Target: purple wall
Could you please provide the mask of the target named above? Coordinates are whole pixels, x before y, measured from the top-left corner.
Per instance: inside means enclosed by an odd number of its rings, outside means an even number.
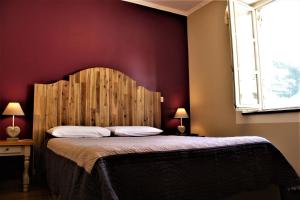
[[[87,67],[96,66],[106,66],[120,70],[134,79],[141,85],[153,90],[161,91],[165,99],[162,112],[163,128],[171,129],[177,126],[178,121],[172,118],[177,106],[184,106],[189,108],[188,63],[188,58],[186,24],[186,18],[184,17],[116,0],[0,0],[0,7],[0,110],[1,114],[9,101],[20,101],[27,116],[17,118],[16,123],[22,127],[22,132],[20,137],[25,138],[31,137],[33,101],[33,83],[49,83],[64,78],[68,75]],[[5,127],[11,123],[11,118],[1,116],[0,127],[0,139],[6,138]]]

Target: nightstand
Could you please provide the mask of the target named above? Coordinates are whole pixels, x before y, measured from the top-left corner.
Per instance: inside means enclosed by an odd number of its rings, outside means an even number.
[[[206,137],[206,136],[195,133],[186,132],[183,134],[178,133],[180,132],[170,131],[166,131],[162,133],[162,135],[166,135],[179,136],[187,136],[202,137]]]
[[[4,140],[0,140],[0,156],[24,156],[24,163],[23,182],[23,192],[27,192],[29,188],[29,175],[28,173],[30,161],[30,152],[32,143],[33,143],[31,139],[23,139],[25,140],[8,141]]]
[[[198,133],[190,133],[188,136],[203,137],[205,137],[205,136],[197,134]]]
[[[180,136],[185,136],[198,137],[205,137],[205,136],[197,134],[198,133],[187,133],[183,135]]]

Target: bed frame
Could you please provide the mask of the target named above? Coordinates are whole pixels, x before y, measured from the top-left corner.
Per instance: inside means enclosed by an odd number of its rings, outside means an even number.
[[[117,70],[104,67],[93,67],[78,72],[69,76],[69,80],[61,80],[51,84],[34,84],[33,135],[35,162],[35,166],[37,169],[42,157],[43,149],[45,142],[45,132],[50,128],[61,125],[103,126],[128,125],[145,125],[160,128],[161,124],[161,104],[160,100],[161,92],[153,92],[141,86],[137,85],[136,81]]]

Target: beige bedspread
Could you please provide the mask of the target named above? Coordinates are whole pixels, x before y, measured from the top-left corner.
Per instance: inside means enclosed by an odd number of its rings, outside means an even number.
[[[57,138],[51,139],[46,146],[55,153],[73,161],[79,166],[84,168],[89,173],[90,173],[97,159],[103,157],[113,155],[135,153],[158,152],[162,152],[178,150],[197,149],[210,148],[243,144],[249,144],[263,142],[268,142],[266,139],[254,136],[217,138],[218,137],[199,137],[177,136],[151,136],[147,137],[114,137],[92,138]]]

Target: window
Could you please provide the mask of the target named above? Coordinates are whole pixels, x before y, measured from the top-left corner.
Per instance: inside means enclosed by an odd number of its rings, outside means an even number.
[[[237,110],[244,112],[262,111],[285,110],[300,109],[300,0],[263,0],[254,2],[250,0],[229,0],[229,5],[231,40],[232,44],[235,91],[235,103]],[[247,5],[246,1],[251,3]]]

